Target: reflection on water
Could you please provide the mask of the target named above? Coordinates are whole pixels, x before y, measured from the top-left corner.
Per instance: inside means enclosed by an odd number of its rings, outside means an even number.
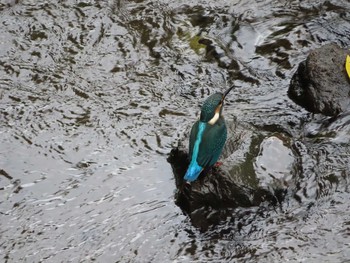
[[[334,121],[311,115],[291,102],[286,95],[290,79],[300,61],[304,60],[310,50],[329,42],[335,42],[343,47],[350,46],[350,7],[348,1],[247,1],[185,2],[120,1],[87,2],[65,1],[3,1],[0,5],[0,181],[1,258],[4,262],[35,261],[161,262],[226,261],[237,258],[254,262],[293,261],[321,261],[340,262],[349,259],[348,225],[349,129],[348,113]],[[233,167],[245,168],[263,184],[268,175],[275,172],[283,174],[292,166],[293,174],[286,177],[292,190],[281,207],[273,209],[266,206],[235,209],[226,221],[204,233],[199,232],[174,203],[175,184],[170,166],[166,161],[167,153],[183,138],[198,114],[200,105],[206,96],[214,91],[223,90],[232,84],[239,86],[228,99],[225,115],[228,121],[235,116],[239,122],[249,124],[262,132],[259,138],[247,137],[253,142],[242,145],[251,150],[252,156],[236,155],[242,159],[232,160]],[[274,153],[283,157],[278,165],[272,161]],[[239,181],[240,172],[231,171]],[[251,161],[244,166],[245,157]],[[209,45],[199,44],[200,39]]]

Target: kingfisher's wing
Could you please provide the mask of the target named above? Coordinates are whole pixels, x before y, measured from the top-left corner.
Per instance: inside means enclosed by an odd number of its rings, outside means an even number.
[[[196,140],[199,128],[198,129],[199,123],[199,121],[196,121],[194,125],[192,127],[190,135],[189,146],[189,154],[190,160],[191,162],[193,151],[194,145]]]
[[[199,151],[197,159],[198,164],[202,167],[209,167],[215,164],[219,157],[221,153],[225,143],[227,136],[227,131],[225,123],[223,119],[224,118],[220,118],[215,125],[208,124],[206,128],[203,133],[202,141],[199,147]]]

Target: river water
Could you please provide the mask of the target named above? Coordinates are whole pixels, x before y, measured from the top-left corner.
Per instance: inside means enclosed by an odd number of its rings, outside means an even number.
[[[320,115],[313,115],[293,103],[287,96],[289,82],[299,63],[305,59],[310,50],[331,42],[343,47],[350,47],[350,3],[346,0],[322,0],[200,1],[79,1],[29,1],[1,0],[0,6],[0,262],[309,262],[348,262],[350,255],[349,125],[349,113],[331,121]],[[230,95],[224,110],[227,121],[234,119],[262,132],[252,145],[251,154],[235,160],[230,172],[242,183],[252,184],[242,172],[246,166],[237,164],[255,163],[248,168],[260,185],[269,185],[269,175],[275,171],[286,177],[291,190],[281,205],[273,208],[261,206],[235,209],[231,218],[205,231],[198,230],[174,202],[175,184],[171,166],[167,161],[168,153],[183,139],[198,115],[201,104],[210,93],[224,90],[232,84],[238,86]],[[198,42],[201,37],[211,42],[212,48],[206,48]]]

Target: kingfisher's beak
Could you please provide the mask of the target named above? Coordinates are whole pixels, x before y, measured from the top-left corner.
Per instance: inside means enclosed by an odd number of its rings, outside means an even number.
[[[224,92],[222,99],[222,103],[225,99],[225,98],[231,90],[235,87],[237,86],[234,85],[232,86]]]

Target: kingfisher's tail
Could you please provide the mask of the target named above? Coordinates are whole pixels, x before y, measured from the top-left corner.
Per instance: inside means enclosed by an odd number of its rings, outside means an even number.
[[[186,173],[184,177],[184,180],[191,182],[195,181],[198,177],[202,171],[203,169],[202,167],[197,164],[197,162],[191,162],[190,166],[188,168]]]

